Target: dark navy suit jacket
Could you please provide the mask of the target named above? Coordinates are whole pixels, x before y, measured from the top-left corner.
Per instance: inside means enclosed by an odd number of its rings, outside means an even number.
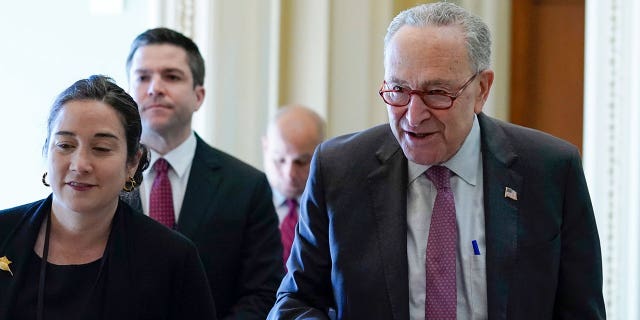
[[[277,215],[273,206],[271,190],[265,175],[258,170],[225,153],[211,147],[196,135],[197,144],[186,190],[176,229],[195,243],[205,268],[218,313],[218,318],[249,319],[264,319],[275,301],[275,294],[284,273],[282,258],[282,248]],[[142,212],[139,195],[136,191],[133,198],[125,199],[137,210]]]
[[[600,245],[593,211],[582,168],[579,152],[574,146],[544,133],[495,120],[483,114],[479,114],[483,168],[488,319],[605,319],[602,291],[602,278]],[[407,198],[407,161],[389,126],[385,124],[359,133],[336,138],[320,145],[313,158],[310,177],[301,204],[301,215],[291,255],[287,265],[288,271],[279,289],[277,301],[268,319],[326,319],[328,310],[334,310],[339,319],[409,319],[406,206]],[[506,186],[517,192],[517,200],[505,196]]]

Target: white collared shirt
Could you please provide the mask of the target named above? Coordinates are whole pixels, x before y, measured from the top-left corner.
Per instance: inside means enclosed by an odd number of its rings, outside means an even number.
[[[168,174],[171,184],[175,218],[177,223],[184,198],[188,181],[190,171],[195,154],[197,141],[195,135],[192,131],[189,137],[180,145],[162,157],[168,162],[171,167]],[[150,149],[151,158],[149,168],[143,172],[143,181],[140,187],[140,194],[143,211],[147,216],[149,213],[149,205],[150,191],[156,174],[153,168],[154,164],[161,156],[155,151]]]
[[[451,178],[451,185],[454,195],[458,233],[458,249],[456,261],[457,306],[457,320],[482,320],[487,319],[485,229],[483,194],[483,175],[480,142],[480,126],[475,115],[472,129],[459,150],[453,157],[441,165],[446,166],[454,173]],[[428,235],[433,206],[437,192],[435,186],[423,173],[431,166],[421,165],[408,161],[407,224],[408,228],[407,239],[407,249],[409,268],[409,307],[411,319],[425,319],[426,273],[425,263]],[[478,243],[479,255],[474,251],[472,244],[474,240]]]
[[[281,224],[284,219],[285,219],[289,212],[289,210],[288,206],[286,202],[286,197],[274,189],[272,189],[273,199],[274,206],[279,219],[279,223]],[[300,197],[296,198],[298,205],[297,211],[300,212]]]

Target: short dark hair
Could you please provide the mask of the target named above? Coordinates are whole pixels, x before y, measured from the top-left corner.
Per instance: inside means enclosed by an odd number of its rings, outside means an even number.
[[[127,162],[132,164],[138,151],[142,151],[142,157],[140,158],[136,172],[133,178],[138,186],[142,181],[142,172],[149,166],[149,161],[148,150],[140,141],[142,130],[141,120],[136,102],[121,88],[109,77],[101,75],[93,75],[88,78],[77,81],[58,95],[51,108],[47,123],[47,136],[43,150],[45,154],[49,144],[49,138],[51,135],[53,124],[64,105],[71,101],[84,100],[93,100],[102,102],[112,107],[117,113],[125,130],[125,136],[127,147]]]
[[[188,64],[193,76],[194,86],[198,85],[202,86],[204,83],[205,69],[204,60],[196,44],[189,38],[174,30],[166,28],[154,28],[146,31],[137,36],[133,41],[126,62],[126,70],[128,76],[130,70],[133,57],[135,53],[140,47],[156,44],[169,44],[177,46],[184,49],[187,52]]]

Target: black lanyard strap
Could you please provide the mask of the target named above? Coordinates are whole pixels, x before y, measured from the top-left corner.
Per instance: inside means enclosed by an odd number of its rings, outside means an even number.
[[[51,225],[51,213],[50,211],[46,219],[46,226],[44,244],[42,257],[40,271],[38,290],[37,311],[37,320],[44,320],[44,296],[46,277],[47,260],[48,258],[49,244]],[[87,297],[87,301],[84,312],[86,312],[92,296],[96,289],[102,276],[109,250],[111,241],[111,231],[110,233],[104,250],[97,276],[90,292]]]

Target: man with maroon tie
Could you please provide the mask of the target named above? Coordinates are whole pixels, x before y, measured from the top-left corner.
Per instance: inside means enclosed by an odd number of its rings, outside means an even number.
[[[133,207],[181,233],[195,243],[206,271],[219,319],[264,319],[269,309],[273,305],[275,292],[282,277],[283,266],[281,258],[282,252],[277,218],[271,200],[271,194],[267,179],[263,173],[234,157],[210,146],[194,132],[191,126],[193,114],[202,106],[205,95],[204,83],[205,75],[204,60],[196,44],[181,33],[165,28],[156,28],[145,31],[134,39],[127,61],[130,94],[137,102],[143,126],[142,141],[151,151],[149,170],[145,171],[140,192],[131,192],[131,199],[127,200]]]
[[[309,108],[298,105],[292,105],[281,108],[269,124],[266,133],[262,138],[264,165],[265,171],[273,192],[274,205],[278,214],[283,246],[283,259],[285,264],[289,255],[298,218],[299,199],[304,190],[308,176],[310,163],[315,147],[324,139],[324,121],[319,115]]]
[[[277,301],[267,319],[361,319],[474,320],[605,319],[599,237],[578,149],[566,142],[545,133],[497,120],[482,112],[494,78],[491,68],[491,41],[488,26],[476,16],[451,2],[437,2],[414,7],[398,14],[389,25],[384,42],[384,73],[378,93],[386,106],[389,123],[326,141],[317,147],[310,165],[310,172],[300,206],[300,217],[287,266],[288,270],[278,291]]]

